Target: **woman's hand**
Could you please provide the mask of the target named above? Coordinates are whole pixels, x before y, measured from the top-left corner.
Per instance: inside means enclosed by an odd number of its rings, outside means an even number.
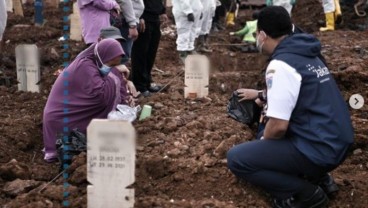
[[[122,65],[117,65],[116,67],[120,73],[122,73],[125,78],[128,79],[129,75],[130,75],[130,71],[126,66],[121,64]]]
[[[127,88],[130,94],[135,98],[137,98],[140,94],[140,92],[136,90],[136,88],[133,82],[128,80],[127,83]]]
[[[127,104],[131,107],[135,107],[135,99],[133,98],[134,97],[129,95],[127,99]]]
[[[258,90],[252,89],[246,89],[242,88],[244,89],[238,89],[237,91],[239,99],[240,98],[242,98],[238,101],[240,102],[246,100],[254,100],[258,98]]]

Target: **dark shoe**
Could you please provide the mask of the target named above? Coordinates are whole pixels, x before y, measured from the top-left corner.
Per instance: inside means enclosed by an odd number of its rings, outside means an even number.
[[[150,86],[148,89],[149,92],[154,93],[155,93],[161,90],[162,88],[162,86],[154,85],[156,86]]]
[[[306,199],[300,199],[296,204],[296,208],[326,208],[329,201],[328,197],[322,189],[322,188],[318,186],[316,190],[312,196]]]
[[[144,97],[148,97],[151,96],[151,92],[147,90],[148,91],[143,91],[145,92],[141,93]]]
[[[330,195],[335,193],[339,191],[339,189],[332,176],[328,174],[325,177],[321,178],[318,184],[323,190],[327,195]]]
[[[329,201],[328,197],[320,187],[318,187],[314,193],[313,195],[308,198],[304,199],[296,199],[292,197],[284,200],[276,199],[273,200],[273,208],[326,208]]]
[[[291,197],[291,198],[281,200],[279,199],[273,199],[273,206],[271,207],[276,208],[295,208],[295,202],[294,198]]]

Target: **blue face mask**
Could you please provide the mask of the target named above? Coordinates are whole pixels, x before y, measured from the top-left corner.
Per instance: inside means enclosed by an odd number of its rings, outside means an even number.
[[[107,66],[108,65],[103,64],[99,69],[102,75],[105,76],[111,71],[111,67]]]
[[[98,58],[100,62],[102,65],[103,66],[99,67],[99,70],[102,75],[105,76],[111,71],[111,67],[108,66],[103,63],[99,55],[97,50],[98,44],[99,43],[97,43],[94,50],[95,54]]]

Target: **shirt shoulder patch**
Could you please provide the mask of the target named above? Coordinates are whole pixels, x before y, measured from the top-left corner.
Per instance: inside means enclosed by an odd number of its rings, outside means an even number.
[[[276,71],[272,69],[271,69],[267,71],[266,74],[266,81],[267,89],[271,89],[272,87],[273,77]]]

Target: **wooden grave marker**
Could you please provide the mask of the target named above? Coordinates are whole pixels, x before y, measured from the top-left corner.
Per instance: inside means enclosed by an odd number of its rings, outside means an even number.
[[[13,12],[13,0],[6,0],[5,4],[6,2],[7,11],[9,12]]]
[[[209,83],[209,62],[208,58],[204,55],[190,55],[186,58],[185,63],[185,82],[184,97],[193,99],[198,98],[202,98],[208,96],[209,91],[208,87]]]
[[[13,0],[13,5],[14,13],[15,15],[19,15],[23,17],[24,17],[23,9],[22,5],[22,1],[20,0]]]
[[[81,41],[82,39],[82,34],[81,23],[79,10],[76,2],[74,3],[73,4],[73,14],[70,15],[70,39],[72,40]]]
[[[102,119],[93,119],[87,129],[88,140],[87,143],[87,179],[92,184],[87,186],[87,208],[134,208],[134,189],[127,189],[128,186],[134,183],[135,179],[135,161],[136,149],[135,130],[131,123],[126,121],[117,121]]]
[[[25,44],[23,45],[18,45],[15,50],[16,55],[16,59],[17,77],[19,83],[18,86],[18,90],[23,91],[40,92],[40,84],[39,86],[40,77],[39,54],[37,46],[33,44]]]

